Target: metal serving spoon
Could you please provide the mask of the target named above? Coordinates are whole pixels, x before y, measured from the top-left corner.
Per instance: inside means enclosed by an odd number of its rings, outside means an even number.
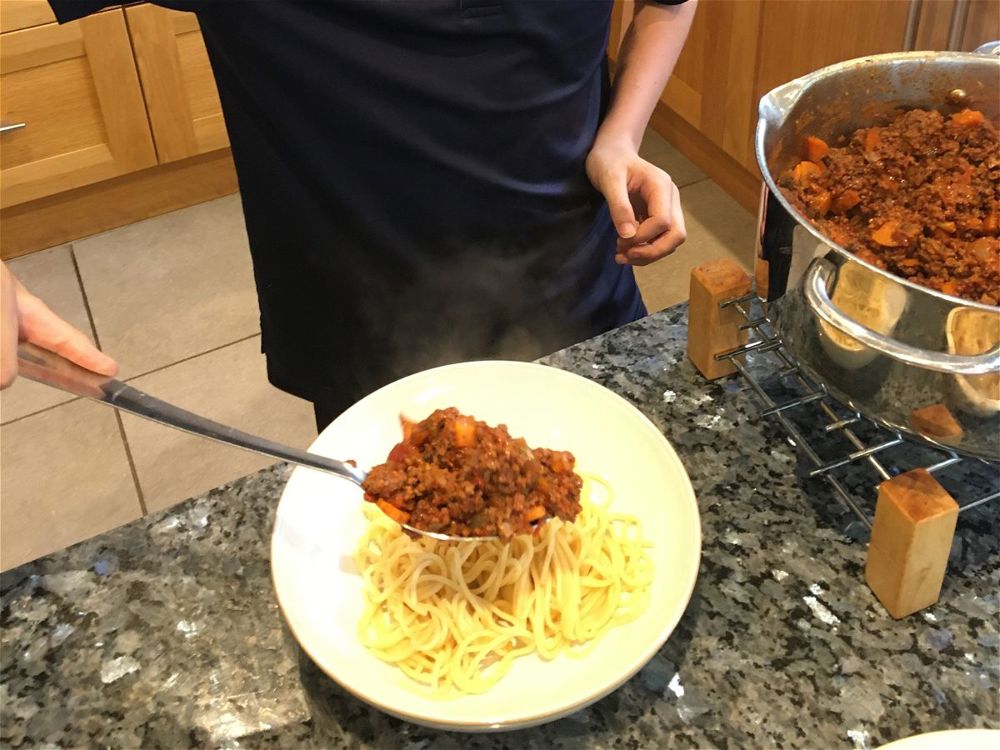
[[[238,430],[193,413],[156,398],[121,381],[88,370],[57,354],[23,341],[18,348],[18,375],[74,395],[89,398],[112,407],[182,431],[295,464],[329,473],[361,486],[368,472],[344,462],[292,447]],[[409,532],[442,541],[485,541],[499,538],[494,536],[478,537],[463,537],[422,530],[407,524],[400,525]]]

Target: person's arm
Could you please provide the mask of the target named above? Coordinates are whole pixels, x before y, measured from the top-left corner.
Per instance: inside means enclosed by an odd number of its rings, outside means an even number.
[[[644,265],[671,253],[684,241],[686,234],[678,190],[666,173],[638,156],[638,148],[652,112],[672,72],[690,28],[697,0],[674,4],[675,0],[637,0],[635,14],[623,40],[609,110],[598,131],[586,163],[588,178],[607,200],[612,220],[619,234],[616,262]]]
[[[92,371],[112,377],[117,371],[117,365],[114,360],[96,348],[84,334],[57,316],[39,299],[27,291],[10,272],[6,265],[0,262],[0,388],[7,388],[17,377],[17,346],[20,341],[27,341],[54,352]]]

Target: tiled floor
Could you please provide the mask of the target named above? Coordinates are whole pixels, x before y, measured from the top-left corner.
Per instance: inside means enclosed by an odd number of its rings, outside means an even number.
[[[22,282],[61,315],[86,332],[119,361],[121,378],[152,394],[215,419],[295,445],[307,446],[316,434],[311,405],[270,387],[265,377],[254,288],[239,198],[234,195],[11,261],[9,267]],[[174,503],[273,463],[267,458],[207,442],[82,400],[71,400],[48,388],[19,380],[0,395],[0,566],[3,570]]]
[[[256,302],[239,199],[231,196],[17,259],[8,264],[16,276],[60,315],[88,334],[121,362],[120,377],[146,391],[215,419],[295,445],[306,446],[316,434],[310,404],[275,390],[267,383],[260,347]],[[6,569],[182,500],[269,464],[270,460],[189,436],[20,380],[0,396],[0,569]],[[673,256],[636,271],[649,310],[658,310],[687,299],[689,269],[706,260],[730,255],[748,266],[753,249],[753,217],[729,198],[696,167],[656,134],[649,132],[640,153],[669,172],[681,190],[689,240]]]

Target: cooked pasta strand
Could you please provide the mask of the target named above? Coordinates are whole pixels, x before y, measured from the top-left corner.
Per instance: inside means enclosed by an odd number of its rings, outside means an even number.
[[[587,655],[607,629],[638,617],[649,606],[653,567],[637,518],[607,512],[614,496],[611,486],[601,478],[585,477],[581,512],[573,524],[553,518],[535,535],[521,535],[509,541],[445,543],[427,539],[411,539],[375,508],[364,507],[370,523],[355,556],[362,574],[366,604],[358,629],[359,640],[379,658],[399,667],[408,676],[441,692],[483,693],[507,673],[518,656],[533,652],[547,660],[564,653],[576,659]]]

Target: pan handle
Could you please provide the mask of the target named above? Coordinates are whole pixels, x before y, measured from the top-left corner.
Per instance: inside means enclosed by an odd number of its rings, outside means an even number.
[[[827,290],[834,273],[834,264],[826,258],[816,258],[807,270],[804,279],[804,294],[808,305],[817,316],[829,325],[871,348],[895,360],[917,367],[950,374],[967,375],[978,375],[1000,371],[1000,346],[984,353],[975,355],[959,355],[926,350],[903,343],[869,328],[855,321],[834,305]]]

